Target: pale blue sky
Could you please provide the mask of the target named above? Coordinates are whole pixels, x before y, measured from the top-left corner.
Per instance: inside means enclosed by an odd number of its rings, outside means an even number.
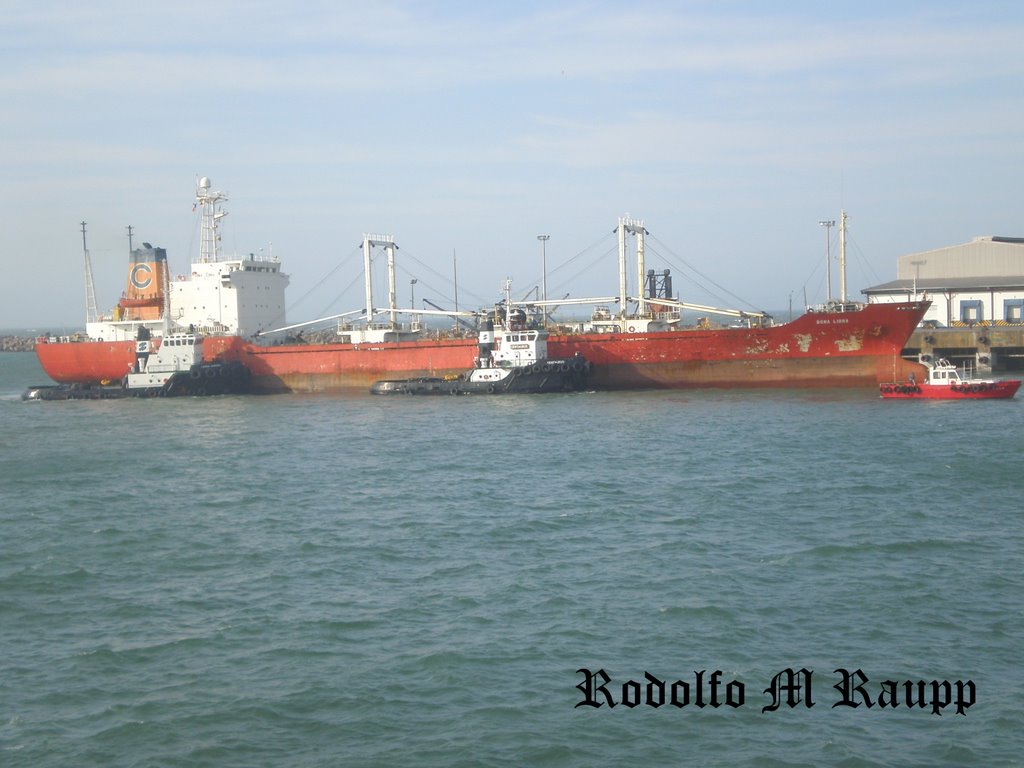
[[[205,175],[231,196],[223,241],[243,253],[273,246],[290,276],[289,321],[362,306],[356,273],[362,268],[354,254],[364,232],[393,234],[399,246],[400,300],[407,304],[409,278],[418,277],[417,295],[450,305],[453,253],[457,253],[460,305],[494,300],[506,275],[522,293],[541,279],[539,233],[548,233],[549,294],[615,294],[617,273],[608,236],[622,214],[643,218],[650,233],[649,267],[672,267],[683,300],[776,310],[823,298],[824,233],[817,221],[850,213],[850,292],[894,278],[896,256],[991,234],[1023,236],[1021,182],[1024,175],[1024,7],[1017,2],[635,2],[472,3],[468,2],[177,2],[5,3],[0,18],[0,190],[1,328],[81,325],[84,312],[79,221],[87,221],[100,308],[112,306],[123,287],[129,223],[141,241],[167,248],[173,271],[184,271],[199,249],[191,210],[196,176]],[[707,292],[687,276],[687,266],[699,269]]]

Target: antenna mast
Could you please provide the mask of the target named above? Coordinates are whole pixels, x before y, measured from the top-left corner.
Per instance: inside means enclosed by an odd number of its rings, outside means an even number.
[[[86,322],[90,323],[98,321],[98,314],[90,254],[87,247],[86,236],[86,222],[82,220],[81,227],[83,246],[85,285],[86,315]]]
[[[204,263],[219,262],[220,235],[219,230],[219,221],[228,214],[221,209],[221,203],[228,199],[227,194],[219,191],[211,191],[211,181],[207,176],[199,179],[196,195],[196,204],[200,209],[200,227],[201,231],[200,242],[200,261]]]

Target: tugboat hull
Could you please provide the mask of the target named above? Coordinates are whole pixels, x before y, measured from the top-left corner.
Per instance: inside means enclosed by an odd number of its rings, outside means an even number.
[[[452,378],[423,377],[399,380],[387,380],[375,382],[369,391],[373,394],[441,395],[492,394],[571,392],[585,389],[589,372],[589,365],[581,358],[560,360],[548,360],[510,371],[504,378],[492,381],[474,381],[471,377],[472,372]]]
[[[127,378],[118,384],[108,385],[81,385],[69,384],[29,387],[22,395],[22,400],[74,400],[117,399],[131,397],[201,396],[227,394],[242,394],[249,391],[250,374],[247,368],[240,363],[234,361],[223,363],[206,363],[194,365],[188,370],[172,372],[160,385],[141,387],[127,387]]]

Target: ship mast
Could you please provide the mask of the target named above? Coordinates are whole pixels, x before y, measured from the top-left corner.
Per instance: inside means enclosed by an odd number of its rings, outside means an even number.
[[[219,261],[219,221],[228,214],[220,208],[221,203],[227,200],[227,194],[219,191],[211,191],[211,180],[207,177],[202,177],[199,181],[196,197],[197,204],[200,208],[201,220],[200,262],[207,263]]]
[[[389,288],[389,307],[392,330],[396,329],[397,321],[396,310],[397,306],[395,276],[394,253],[397,247],[394,243],[393,235],[380,235],[364,234],[363,244],[364,260],[364,278],[367,324],[371,323],[374,314],[373,303],[371,259],[371,249],[375,246],[383,246],[386,252]]]
[[[85,278],[86,322],[91,323],[98,321],[98,312],[94,284],[90,253],[87,247],[86,236],[86,221],[81,221],[81,228],[83,243],[84,268]]]
[[[162,324],[163,336],[166,337],[170,334],[171,294],[172,284],[170,278],[170,273],[169,264],[165,258],[162,263],[163,265],[163,300],[161,306]]]
[[[505,316],[504,327],[506,331],[511,330],[511,313],[512,309],[511,298],[511,283],[512,281],[510,277],[506,277],[504,283],[505,305]]]
[[[830,251],[830,229],[837,223],[833,220],[820,220],[819,225],[825,228],[826,236],[826,254],[825,271],[826,293],[826,304],[832,303],[831,282],[831,269],[830,264],[831,260]]]
[[[626,251],[626,233],[636,236],[637,250],[638,300],[637,315],[642,317],[646,310],[646,303],[643,292],[645,269],[645,258],[644,237],[646,233],[642,220],[627,218],[620,218],[618,222],[619,266],[619,285],[620,319],[625,320],[627,313],[627,274]]]
[[[842,210],[840,220],[839,255],[839,279],[840,301],[845,305],[847,299],[846,276],[846,223],[847,215],[844,209]]]
[[[395,265],[394,252],[396,247],[392,242],[391,247],[386,248],[387,270],[389,289],[389,305],[391,330],[397,329],[397,316],[396,311],[397,305],[396,286]]]

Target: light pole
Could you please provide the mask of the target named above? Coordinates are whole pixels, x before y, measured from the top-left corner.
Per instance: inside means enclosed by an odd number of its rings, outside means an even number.
[[[537,238],[542,244],[542,301],[547,302],[546,277],[546,242],[550,239],[550,235],[546,234],[537,235]],[[548,309],[545,302],[543,311],[544,321],[544,327],[547,328],[548,324]]]
[[[830,228],[837,223],[833,220],[822,220],[818,223],[825,228],[826,234],[826,287],[827,301],[831,302],[832,298],[831,289],[830,252]]]

